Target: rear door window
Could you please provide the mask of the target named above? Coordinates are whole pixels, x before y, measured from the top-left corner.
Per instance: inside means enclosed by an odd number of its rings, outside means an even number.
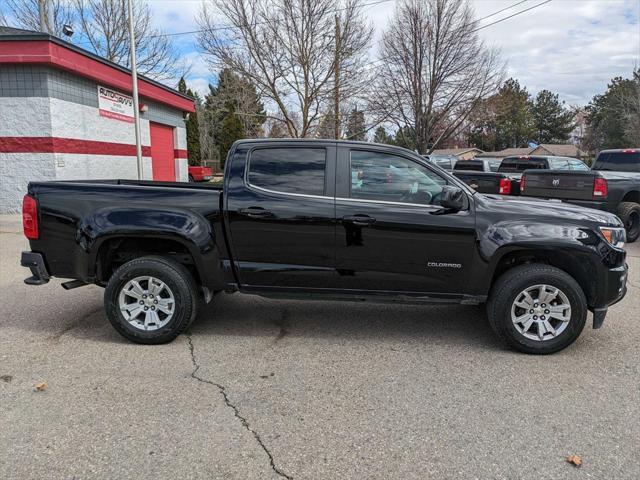
[[[253,150],[250,155],[247,179],[250,185],[269,190],[286,193],[317,195],[324,195],[325,185],[326,150],[322,148],[266,148]]]
[[[607,170],[629,172],[640,172],[640,150],[631,150],[627,152],[603,152],[598,156],[593,168],[595,170]]]
[[[589,170],[589,167],[581,161],[579,160],[569,160],[571,170],[582,171],[584,171]]]
[[[479,161],[458,161],[455,166],[454,170],[480,171],[484,171],[484,167],[483,162]]]
[[[520,173],[528,169],[547,169],[547,164],[545,159],[528,159],[524,158],[522,159],[504,159],[498,169],[498,172],[507,173]]]
[[[569,170],[569,163],[567,159],[561,158],[548,158],[550,169],[559,170]]]

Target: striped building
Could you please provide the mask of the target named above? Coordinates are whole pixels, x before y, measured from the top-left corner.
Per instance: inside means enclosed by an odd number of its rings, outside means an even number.
[[[0,213],[18,213],[28,181],[121,178],[137,178],[137,167],[131,91],[131,74],[129,70],[55,37],[42,33],[0,26]],[[194,112],[194,101],[176,91],[150,79],[139,77],[139,88],[144,179],[188,181],[185,115]]]

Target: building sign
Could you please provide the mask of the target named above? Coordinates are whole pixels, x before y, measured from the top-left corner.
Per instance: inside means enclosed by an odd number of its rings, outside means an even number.
[[[133,99],[132,97],[103,86],[98,86],[99,114],[105,117],[127,122],[132,123],[134,122],[134,116]]]

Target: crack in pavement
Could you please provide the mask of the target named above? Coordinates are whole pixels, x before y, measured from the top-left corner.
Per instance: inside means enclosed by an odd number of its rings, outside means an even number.
[[[288,480],[293,480],[293,477],[285,473],[276,466],[274,458],[271,452],[266,446],[260,436],[255,430],[251,428],[247,419],[240,414],[238,407],[231,402],[224,386],[215,382],[203,378],[197,375],[200,366],[197,362],[194,350],[194,344],[191,335],[185,335],[187,339],[192,362],[194,369],[191,374],[191,377],[199,382],[208,384],[216,387],[220,392],[227,407],[232,409],[235,417],[239,420],[245,429],[252,434],[259,445],[267,455],[270,463],[271,469],[279,476]]]
[[[104,307],[101,306],[83,315],[77,320],[68,325],[57,333],[49,337],[49,341],[59,343],[61,339],[61,337],[67,334],[71,331],[83,325],[84,322],[94,315],[102,311]]]

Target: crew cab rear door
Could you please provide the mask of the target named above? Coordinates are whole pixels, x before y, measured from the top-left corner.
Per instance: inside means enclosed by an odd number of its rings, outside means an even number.
[[[450,181],[427,163],[382,146],[342,145],[338,148],[336,183],[336,265],[339,275],[335,282],[338,287],[356,290],[433,293],[443,297],[464,292],[465,279],[470,278],[475,239],[475,215],[470,207],[457,213],[445,213],[439,203],[442,187]]]
[[[326,287],[335,273],[334,257],[335,215],[334,197],[335,185],[335,144],[330,142],[296,143],[279,143],[258,142],[254,144],[241,144],[231,158],[231,164],[225,171],[226,211],[231,253],[242,286],[248,289],[255,287],[301,288]]]

